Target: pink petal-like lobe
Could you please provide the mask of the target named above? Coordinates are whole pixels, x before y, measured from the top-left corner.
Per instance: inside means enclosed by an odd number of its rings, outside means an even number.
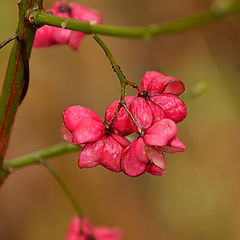
[[[184,83],[180,80],[169,76],[165,76],[164,74],[154,71],[147,71],[144,75],[142,79],[141,87],[142,89],[148,91],[152,96],[152,94],[161,93],[168,93],[176,95],[180,95],[185,89]]]
[[[37,48],[40,47],[46,47],[51,45],[60,44],[64,44],[68,43],[71,34],[71,30],[64,29],[46,25],[37,30],[36,33],[34,41],[33,46]],[[59,1],[54,4],[52,8],[47,10],[48,11],[52,12],[53,15],[61,17],[71,18],[70,14],[66,12],[63,12],[59,11],[59,8],[62,3],[63,2]]]
[[[125,109],[122,107],[115,118],[112,124],[111,128],[121,135],[127,135],[133,132],[133,129],[131,123],[132,121]],[[119,100],[118,100],[109,105],[105,113],[105,120],[108,122],[110,122],[115,113],[119,103]],[[125,101],[128,108],[130,108],[131,105],[135,98],[134,96],[127,96],[129,97],[125,97]]]
[[[77,240],[76,236],[77,236],[80,226],[80,221],[79,217],[74,217],[70,224],[68,232],[66,237],[65,240]]]
[[[149,161],[160,168],[164,171],[165,171],[166,167],[166,163],[165,158],[162,152],[162,151],[159,150],[155,147],[150,146],[146,145],[147,147],[146,146],[146,151]]]
[[[179,139],[175,137],[176,138],[174,138],[170,141],[168,145],[160,147],[161,150],[165,152],[173,153],[178,152],[183,152],[185,151],[185,147],[184,145]]]
[[[129,143],[129,141],[125,138],[121,136],[115,135],[117,134],[113,134],[109,136],[103,136],[100,140],[95,143],[86,144],[80,154],[79,159],[79,167],[82,168],[88,168],[97,166],[99,164],[103,165],[106,168],[115,172],[119,172],[121,171],[120,162],[123,150]]]
[[[62,28],[58,28],[50,26],[43,26],[37,30],[33,46],[36,47],[46,47],[51,45],[60,44],[69,44],[73,50],[77,50],[80,42],[85,34],[80,32],[70,30]],[[55,3],[52,8],[47,11],[52,11],[52,14],[56,16],[68,18],[73,18],[82,21],[89,22],[93,21],[99,24],[102,22],[101,17],[98,11],[91,9],[85,7],[77,3],[69,3],[69,4],[65,1],[60,0]]]
[[[65,240],[86,240],[87,238],[87,236],[91,236],[95,237],[94,234],[94,229],[90,222],[85,218],[81,218],[77,216],[73,218],[70,224],[68,232],[66,237]]]
[[[87,8],[77,3],[71,2],[67,5],[71,8],[71,12],[72,18],[76,19],[80,21],[82,21],[89,22],[94,21],[99,24],[103,23],[102,22],[102,19],[100,14],[97,10],[93,9]]]
[[[160,105],[156,104],[150,99],[148,102],[148,104],[150,107],[152,112],[153,118],[153,122],[156,122],[161,120],[167,117],[166,116],[166,115],[163,109]]]
[[[105,137],[104,137],[95,143],[89,143],[85,145],[80,153],[78,161],[78,166],[81,168],[91,168],[96,166],[99,165],[102,158],[102,154],[105,143]]]
[[[86,120],[91,119],[98,121],[102,123],[101,119],[100,118],[96,113],[89,109],[79,105],[75,105],[70,107],[64,110],[62,117],[63,115],[63,119],[65,126],[69,129],[67,130],[72,131],[76,129],[81,122]]]
[[[186,107],[184,103],[181,99],[174,95],[168,94],[162,94],[155,96],[151,97],[151,101],[158,105],[159,106],[163,109],[166,115],[166,118],[168,118],[172,120],[177,123],[181,121],[186,117],[187,113]]]
[[[165,171],[157,166],[151,163],[150,163],[147,168],[146,171],[147,172],[152,173],[150,174],[160,176],[162,175],[166,172]]]
[[[74,144],[73,139],[72,133],[68,130],[64,124],[62,124],[61,130],[61,134],[64,140],[72,144]]]
[[[154,71],[147,71],[144,75],[142,79],[141,85],[141,89],[148,91],[151,94],[158,93],[162,93],[163,90],[165,86],[164,82],[161,80],[166,76],[161,73]]]
[[[92,226],[88,219],[84,217],[81,218],[77,216],[72,219],[72,220],[70,224],[68,232],[66,237],[65,240],[94,240],[121,240],[123,235],[121,230],[117,228],[113,228],[101,227],[96,227]]]
[[[129,140],[121,135],[120,135],[113,133],[111,135],[112,139],[113,138],[124,148],[128,146],[130,144]]]
[[[122,155],[123,149],[130,143],[126,138],[127,144],[121,145],[117,140],[116,142],[116,138],[110,135],[105,138],[105,145],[103,149],[102,156],[101,160],[100,161],[102,165],[108,169],[113,171],[115,172],[119,172],[121,171],[120,162]],[[123,142],[124,140],[120,141]],[[112,134],[115,135],[117,134]]]
[[[150,162],[148,166],[146,171],[154,175],[158,175],[160,176],[165,172],[166,168],[166,163],[165,158],[162,152],[156,148],[151,146],[147,146],[146,150],[147,154],[148,157]]]
[[[85,119],[87,120],[82,120],[78,125],[76,129],[74,129],[72,133],[73,137],[73,142],[77,145],[85,144],[86,143],[95,142],[99,140],[105,133],[105,127],[102,122],[97,121],[99,120],[91,119]]]
[[[127,175],[135,177],[136,176],[138,176],[144,173],[147,166],[149,160],[148,160],[145,149],[145,144],[142,138],[139,138],[131,143],[123,152],[121,161],[121,165],[122,169]]]
[[[165,83],[165,87],[163,93],[177,95],[177,96],[183,93],[185,89],[185,85],[184,84],[181,80],[168,76],[166,76],[163,80]]]
[[[72,32],[69,39],[69,44],[72,49],[76,51],[77,50],[78,50],[79,45],[81,41],[85,35],[84,33],[75,31],[72,31]]]
[[[52,33],[53,27],[45,25],[37,30],[36,33],[33,45],[33,47],[37,48],[42,47],[47,47],[54,44],[55,43],[53,38]]]
[[[149,105],[147,100],[141,97],[138,97],[132,104],[130,108],[130,110],[136,120],[142,129],[145,130],[149,128],[152,125],[153,119],[152,111]],[[136,133],[137,131],[136,126],[135,126],[133,122],[132,121],[133,128],[135,128]]]
[[[94,235],[95,235],[97,240],[121,240],[123,235],[122,231],[120,229],[116,228],[111,229],[104,227],[95,227],[94,230]]]
[[[168,119],[164,119],[154,123],[151,128],[148,129],[143,137],[144,140],[146,144],[154,146],[159,146],[159,147],[167,145],[171,139],[172,139],[176,136],[177,132],[177,128],[175,123],[172,120]]]

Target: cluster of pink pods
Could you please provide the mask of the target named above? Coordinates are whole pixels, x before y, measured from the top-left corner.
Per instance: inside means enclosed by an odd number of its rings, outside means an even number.
[[[147,71],[142,78],[141,87],[138,87],[138,94],[135,96],[129,96],[125,98],[125,107],[120,107],[120,101],[116,101],[109,105],[105,113],[105,121],[103,122],[97,114],[91,110],[82,106],[77,105],[69,107],[63,112],[63,119],[62,134],[65,140],[82,148],[78,161],[79,168],[89,168],[94,167],[100,164],[112,171],[117,172],[123,171],[127,175],[135,177],[147,172],[156,175],[162,175],[166,169],[166,164],[164,152],[174,153],[184,151],[185,147],[181,141],[176,137],[177,131],[176,123],[181,121],[186,117],[187,111],[184,103],[178,96],[185,90],[183,82],[175,78],[164,75],[155,71]],[[138,133],[137,139],[131,142],[125,137],[134,132]]]
[[[121,240],[122,238],[122,231],[116,228],[111,229],[106,227],[95,227],[85,218],[81,218],[77,216],[72,219],[66,238],[64,239],[67,240]]]
[[[73,50],[77,50],[80,43],[85,34],[81,32],[64,29],[64,21],[61,29],[53,26],[46,25],[42,27],[37,30],[33,46],[37,48],[42,47],[47,47],[52,45],[61,44],[69,44]],[[80,21],[89,22],[94,22],[100,24],[102,21],[99,12],[93,9],[90,9],[77,3],[72,2],[68,3],[64,0],[60,0],[55,3],[51,9],[48,9],[48,12],[51,12],[55,16],[68,18],[72,18]]]
[[[70,143],[81,147],[78,163],[80,168],[89,168],[101,165],[114,172],[123,172],[128,175],[133,177],[138,176],[146,172],[156,175],[162,175],[166,169],[165,152],[172,153],[185,151],[185,147],[181,141],[176,137],[177,133],[177,128],[176,123],[180,122],[186,117],[187,111],[184,102],[178,97],[185,89],[183,82],[175,78],[164,75],[155,71],[147,71],[142,78],[141,87],[137,87],[138,95],[125,97],[124,101],[117,100],[108,106],[105,112],[105,118],[104,123],[96,113],[85,107],[78,105],[68,107],[63,113],[62,135],[65,140]],[[118,229],[111,229],[104,227],[93,227],[89,221],[83,217],[74,217],[71,223],[70,228],[65,240],[122,240],[122,232]],[[77,50],[80,42],[85,34],[83,33],[56,27],[46,25],[37,30],[34,42],[34,47],[45,47],[57,44],[69,44],[72,49]],[[102,21],[99,13],[95,10],[87,8],[77,3],[68,3],[64,0],[58,0],[50,10],[54,16],[78,19],[80,21],[101,23]],[[136,132],[137,138],[131,142],[127,136]]]

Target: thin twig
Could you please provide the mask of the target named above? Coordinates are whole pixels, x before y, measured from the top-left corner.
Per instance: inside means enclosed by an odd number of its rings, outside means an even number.
[[[0,181],[4,176],[3,161],[6,154],[15,117],[17,111],[20,103],[23,98],[27,88],[27,82],[26,75],[28,75],[28,68],[26,64],[27,61],[30,56],[36,30],[36,28],[27,22],[26,17],[27,12],[37,8],[42,8],[42,0],[25,0],[23,1],[19,1],[19,19],[16,34],[19,38],[25,40],[25,50],[21,45],[21,43],[16,41],[14,42],[9,60],[0,98]],[[8,41],[2,44],[4,47]]]
[[[133,115],[130,111],[125,103],[124,102],[123,106],[126,111],[134,123],[137,128],[138,131],[141,136],[145,135],[144,134],[144,132],[141,127],[138,123],[136,119],[135,119]]]
[[[49,171],[57,181],[65,193],[79,217],[81,217],[83,215],[82,210],[78,202],[75,197],[67,186],[65,182],[60,175],[48,162],[43,159],[39,159],[40,163],[42,163]]]
[[[12,41],[17,38],[17,35],[15,35],[11,37],[4,41],[0,44],[0,50],[2,48]]]
[[[113,56],[108,48],[105,44],[100,38],[100,37],[95,34],[94,33],[94,38],[104,51],[112,66],[112,67],[115,71],[120,81],[121,87],[121,97],[120,102],[117,109],[116,109],[113,120],[111,119],[113,121],[121,107],[125,107],[124,108],[132,120],[134,124],[135,124],[140,135],[143,135],[144,133],[137,121],[132,114],[128,108],[125,101],[125,95],[127,83],[128,84],[135,87],[133,88],[137,88],[137,86],[135,83],[131,82],[128,81],[117,63],[116,62]]]
[[[111,124],[112,126],[114,120],[122,107],[122,103],[120,101],[113,115],[109,121],[110,122],[106,122],[106,124],[107,124],[109,128],[111,128]]]
[[[94,36],[93,37],[100,46],[104,51],[111,64],[114,71],[117,75],[120,81],[121,86],[122,85],[126,85],[126,81],[127,83],[125,76],[117,63],[114,58],[110,51],[106,45],[98,35],[94,34]]]

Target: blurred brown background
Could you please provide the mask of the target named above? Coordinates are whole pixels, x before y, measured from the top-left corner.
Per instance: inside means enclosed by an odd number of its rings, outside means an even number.
[[[141,78],[146,70],[156,70],[181,79],[186,83],[187,93],[199,83],[205,81],[208,85],[208,90],[201,98],[187,99],[188,117],[184,122],[179,124],[178,136],[185,144],[187,148],[186,153],[167,155],[167,173],[160,178],[148,174],[135,178],[131,178],[121,173],[117,174],[100,167],[81,171],[77,166],[77,153],[67,155],[49,160],[62,175],[83,206],[85,213],[95,225],[119,226],[125,230],[125,240],[144,240],[148,239],[181,240],[240,239],[240,214],[239,135],[240,101],[239,97],[240,85],[240,47],[239,14],[228,18],[194,30],[176,35],[160,37],[150,41],[120,39],[109,37],[103,37],[118,62],[129,79],[140,83]],[[58,46],[42,49],[33,49],[31,61],[31,79],[28,94],[18,112],[14,127],[8,152],[7,159],[15,157],[50,146],[62,141],[60,133],[61,115],[64,108],[76,103],[90,108],[103,117],[105,108],[119,96],[119,82],[100,47],[88,36],[82,42],[78,51],[74,52],[67,46]],[[51,175],[41,166],[32,166],[14,172],[7,180],[0,190],[0,240],[38,240],[47,239],[56,240],[64,238],[69,222],[74,212],[63,192]],[[119,1],[103,0],[82,0],[81,3],[89,7],[99,9],[106,24],[123,25],[142,25],[160,22],[185,16],[204,9],[211,4],[211,0],[173,0],[167,1],[147,0],[123,0]],[[0,0],[0,42],[13,35],[17,24],[17,11],[16,0],[6,1]],[[0,82],[2,86],[12,43],[0,51]],[[44,0],[45,8],[50,8],[54,1]]]

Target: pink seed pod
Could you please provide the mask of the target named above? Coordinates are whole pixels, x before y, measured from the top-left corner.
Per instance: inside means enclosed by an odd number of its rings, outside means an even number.
[[[127,139],[122,136],[110,131],[102,122],[100,118],[96,113],[89,109],[78,105],[74,105],[64,110],[63,114],[63,118],[62,135],[65,141],[82,147],[82,150],[79,156],[78,163],[80,168],[89,168],[101,165],[112,171],[117,172],[121,172],[120,162],[122,155],[123,149],[130,143]]]
[[[138,123],[142,128],[144,130],[148,129],[155,122],[165,118],[168,118],[172,120],[176,123],[182,121],[186,117],[187,113],[186,107],[184,103],[178,96],[184,91],[185,87],[183,82],[178,79],[164,75],[155,71],[147,71],[144,75],[142,79],[141,87],[141,91],[133,101],[130,106],[130,110]],[[137,133],[137,129],[133,126],[134,129]]]
[[[71,221],[67,235],[64,239],[65,240],[122,240],[122,235],[123,235],[122,231],[118,228],[109,228],[102,226],[98,227],[92,226],[92,225],[87,218],[75,216]]]
[[[131,134],[134,130],[132,126],[132,121],[129,115],[123,107],[122,107],[114,119],[111,126],[113,130],[114,130],[119,134],[124,136],[127,135]],[[105,118],[106,122],[110,122],[115,113],[120,101],[118,100],[109,105],[105,112]],[[130,108],[132,103],[135,99],[137,97],[131,96],[127,96],[129,97],[125,97],[125,101],[128,108]]]
[[[62,28],[55,27],[46,25],[38,29],[36,33],[34,42],[33,46],[37,48],[43,47],[47,47],[52,45],[61,44],[69,44],[73,50],[77,50],[80,43],[85,34],[81,32],[65,29],[64,21],[62,24]],[[54,4],[52,8],[46,11],[52,12],[53,15],[56,16],[68,18],[72,18],[80,21],[89,22],[95,22],[99,24],[102,23],[101,17],[98,11],[91,9],[85,7],[77,3],[72,2],[68,3],[62,0],[59,0]]]
[[[176,124],[172,120],[168,119],[163,119],[154,123],[146,132],[144,136],[139,138],[131,143],[124,149],[121,161],[121,165],[122,169],[127,175],[135,177],[140,175],[146,172],[148,172],[154,175],[161,175],[165,172],[166,168],[166,162],[164,157],[163,152],[170,152],[172,153],[185,151],[185,147],[181,141],[176,138],[177,130]]]

